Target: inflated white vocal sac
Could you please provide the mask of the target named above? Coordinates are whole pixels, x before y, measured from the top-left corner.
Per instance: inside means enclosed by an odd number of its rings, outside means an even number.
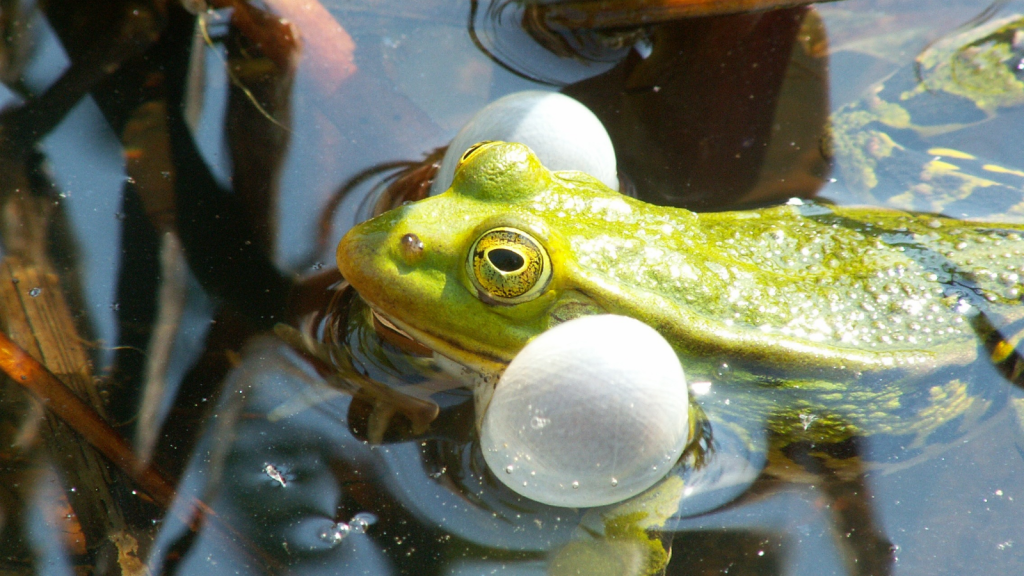
[[[460,131],[451,142],[431,188],[431,195],[438,195],[452,184],[455,167],[466,149],[481,141],[501,141],[522,143],[531,148],[544,166],[551,170],[576,170],[588,173],[615,190],[619,189],[615,153],[609,136],[600,120],[584,105],[572,98],[559,93],[536,91],[522,91],[502,97],[480,110]]]
[[[671,346],[655,330],[632,317],[601,315],[575,319],[539,335],[513,359],[497,384],[481,424],[481,445],[488,467],[507,486],[523,496],[549,505],[567,507],[593,507],[619,502],[645,491],[666,475],[679,458],[689,438],[688,392],[681,364]]]

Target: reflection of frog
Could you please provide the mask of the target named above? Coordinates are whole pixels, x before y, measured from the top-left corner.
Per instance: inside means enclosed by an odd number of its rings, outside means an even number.
[[[353,229],[338,246],[338,267],[381,319],[427,347],[483,376],[495,376],[530,339],[553,325],[579,315],[610,312],[636,317],[660,331],[680,355],[690,380],[711,382],[725,403],[700,405],[715,428],[717,422],[760,422],[768,431],[769,474],[792,477],[834,468],[842,478],[860,477],[856,438],[868,435],[888,436],[905,448],[900,458],[931,445],[934,433],[946,440],[1000,405],[1004,388],[974,376],[990,368],[988,351],[977,343],[979,333],[1009,373],[1020,370],[1017,353],[993,336],[993,329],[1022,317],[1021,293],[1024,288],[1024,226],[975,223],[882,210],[841,208],[801,202],[754,211],[704,214],[653,206],[618,195],[583,173],[549,173],[524,146],[494,142],[467,151],[448,193],[399,208]]]
[[[997,20],[939,40],[918,56],[914,66],[907,66],[873,87],[866,98],[841,108],[832,117],[832,147],[845,185],[861,199],[905,209],[940,212],[954,216],[986,216],[997,214],[1004,220],[1024,221],[1024,155],[1018,141],[1024,115],[1024,17],[1017,15]]]

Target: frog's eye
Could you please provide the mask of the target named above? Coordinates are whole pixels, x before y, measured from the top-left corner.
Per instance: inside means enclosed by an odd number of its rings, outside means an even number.
[[[471,158],[482,150],[497,143],[493,141],[481,141],[469,147],[463,154],[458,161],[457,168],[468,162]]]
[[[545,289],[551,277],[551,266],[548,254],[538,241],[528,234],[515,228],[502,227],[493,229],[480,236],[472,246],[467,261],[467,271],[474,285],[482,297],[501,304],[515,304],[533,299]]]

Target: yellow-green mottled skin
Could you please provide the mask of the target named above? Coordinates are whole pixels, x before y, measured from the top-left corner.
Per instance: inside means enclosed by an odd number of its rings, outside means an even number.
[[[582,172],[549,173],[524,145],[500,143],[481,148],[459,167],[452,188],[442,195],[399,208],[354,228],[340,242],[337,253],[340,270],[367,302],[416,339],[445,356],[486,375],[499,372],[528,341],[551,326],[579,314],[608,312],[636,317],[660,331],[681,357],[689,380],[720,380],[738,395],[735,410],[762,413],[777,434],[837,440],[862,432],[925,433],[960,415],[983,409],[959,379],[924,380],[933,371],[973,363],[983,352],[967,318],[980,309],[999,315],[1019,308],[1024,285],[1024,226],[959,221],[935,216],[800,203],[750,211],[701,214],[650,205],[615,193]],[[545,290],[529,301],[504,306],[480,297],[466,270],[470,248],[483,233],[502,226],[523,230],[539,241],[551,257],[552,276]],[[402,237],[414,233],[424,245],[420,253],[407,250]],[[729,364],[727,378],[720,375],[723,363]]]

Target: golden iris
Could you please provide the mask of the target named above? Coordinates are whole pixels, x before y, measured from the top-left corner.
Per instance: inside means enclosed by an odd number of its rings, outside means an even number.
[[[551,275],[551,267],[548,254],[538,241],[528,234],[515,228],[502,227],[487,231],[476,240],[471,249],[467,261],[468,273],[482,298],[505,304],[514,304],[532,299],[541,293],[547,285]]]

